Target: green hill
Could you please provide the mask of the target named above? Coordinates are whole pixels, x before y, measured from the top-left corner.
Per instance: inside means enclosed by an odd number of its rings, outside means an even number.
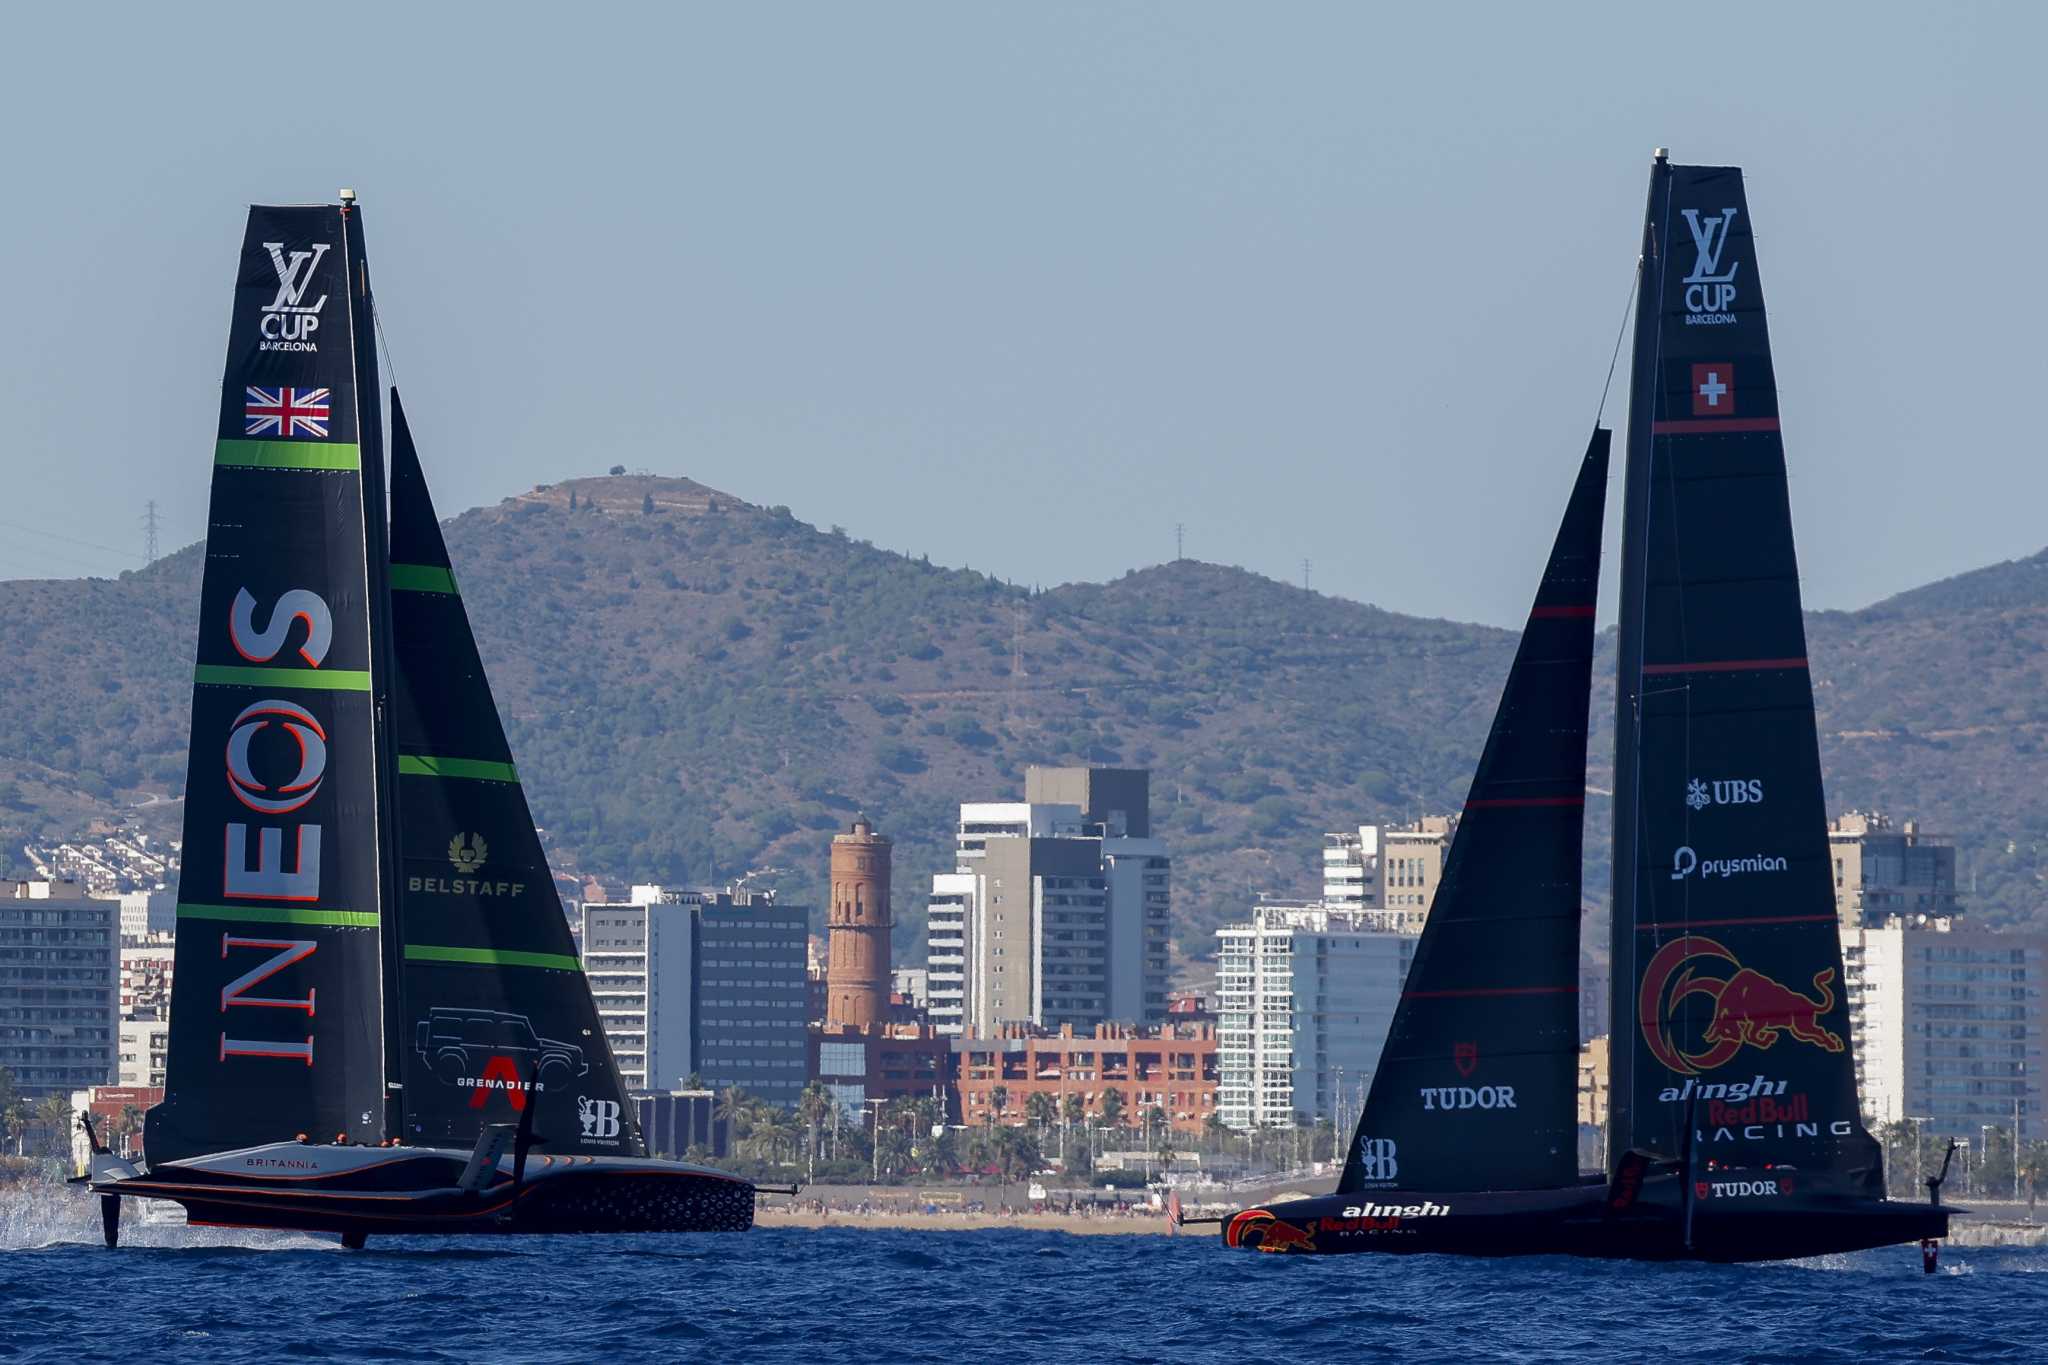
[[[1179,946],[1198,956],[1257,893],[1313,894],[1321,830],[1454,808],[1461,798],[1515,641],[1512,632],[1406,616],[1297,589],[1234,568],[1184,561],[1040,593],[888,552],[680,479],[620,477],[566,481],[453,519],[449,543],[535,809],[561,868],[621,880],[715,883],[744,873],[817,904],[830,833],[861,809],[898,841],[898,957],[918,961],[923,879],[948,866],[957,802],[1020,797],[1025,764],[1099,762],[1151,767],[1158,832],[1173,842]],[[1974,910],[1993,922],[2031,919],[2042,910],[2044,806],[2034,793],[2043,728],[2048,556],[1908,593],[1863,611],[1809,618],[1832,809],[1878,806],[1958,838]],[[181,785],[200,554],[195,546],[119,580],[0,582],[0,626],[16,675],[0,700],[0,845],[17,863],[24,838],[84,832],[93,820],[131,821],[175,838]],[[1589,838],[1594,900],[1604,896],[1607,809],[1596,801]],[[1612,679],[1596,696],[1595,786],[1604,786]]]

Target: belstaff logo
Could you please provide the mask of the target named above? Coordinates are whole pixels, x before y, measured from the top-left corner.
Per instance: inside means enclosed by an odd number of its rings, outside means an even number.
[[[447,852],[448,860],[456,872],[463,874],[472,874],[484,867],[490,847],[480,834],[466,834],[459,832],[449,842]]]
[[[1841,1034],[1824,1026],[1820,1020],[1835,1009],[1834,968],[1825,968],[1812,976],[1813,997],[1744,965],[1721,943],[1701,936],[1681,936],[1664,945],[1651,960],[1643,976],[1637,1008],[1642,1030],[1651,1054],[1671,1072],[1690,1076],[1712,1071],[1733,1060],[1744,1047],[1771,1049],[1785,1036],[1834,1054],[1845,1050]],[[1708,1000],[1712,1014],[1694,1044],[1675,1027],[1685,1002],[1695,995]],[[1726,976],[1694,975],[1697,968],[1711,966],[1729,970]]]
[[[311,305],[303,302],[324,257],[332,243],[316,243],[308,250],[292,250],[287,256],[282,242],[263,243],[279,282],[275,299],[263,308],[259,323],[260,351],[316,352],[318,347],[311,337],[321,324],[319,316],[329,296],[323,293]]]
[[[1681,210],[1695,244],[1696,256],[1691,271],[1684,278],[1687,325],[1728,325],[1736,321],[1733,311],[1737,290],[1735,281],[1740,262],[1728,261],[1725,270],[1721,267],[1738,209],[1729,206],[1716,216],[1702,217],[1698,209]]]

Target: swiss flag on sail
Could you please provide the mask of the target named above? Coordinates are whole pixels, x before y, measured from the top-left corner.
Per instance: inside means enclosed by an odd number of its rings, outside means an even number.
[[[1734,366],[1727,362],[1710,362],[1692,365],[1692,415],[1696,417],[1733,416],[1735,409]]]

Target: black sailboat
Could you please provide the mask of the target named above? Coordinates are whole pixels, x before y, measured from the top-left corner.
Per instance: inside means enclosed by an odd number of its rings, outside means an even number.
[[[1636,315],[1624,493],[1616,734],[1609,1170],[1580,1177],[1569,1127],[1577,1080],[1562,1050],[1575,1048],[1578,874],[1598,512],[1581,507],[1596,454],[1589,453],[1480,767],[1336,1193],[1243,1211],[1224,1222],[1230,1245],[1289,1251],[1424,1251],[1744,1261],[1807,1256],[1945,1236],[1951,1209],[1929,1204],[1886,1200],[1880,1150],[1859,1113],[1774,375],[1742,173],[1736,168],[1671,166],[1660,151],[1652,168]],[[1569,651],[1543,607],[1574,563],[1583,615]],[[1576,738],[1528,767],[1531,725]],[[1510,782],[1559,805],[1497,804]]]
[[[752,1226],[754,1187],[720,1171],[647,1157],[538,841],[396,392],[388,529],[373,316],[360,213],[346,194],[341,206],[252,208],[241,259],[216,449],[197,663],[166,1096],[146,1117],[143,1168],[96,1152],[90,1174],[114,1242],[121,1196],[173,1199],[198,1223],[339,1232],[353,1246],[373,1233],[721,1230]]]

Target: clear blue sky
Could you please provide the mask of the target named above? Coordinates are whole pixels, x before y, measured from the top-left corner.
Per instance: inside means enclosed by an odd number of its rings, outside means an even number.
[[[1181,521],[1190,554],[1297,580],[1305,556],[1316,588],[1409,611],[1510,624],[1521,619],[1594,412],[1634,262],[1648,152],[1745,166],[1775,338],[1808,604],[1851,608],[1923,581],[2042,548],[2048,473],[2032,412],[2045,379],[2039,312],[2048,32],[2041,5],[928,5],[130,7],[11,9],[0,109],[8,134],[0,377],[0,576],[109,572],[138,563],[144,500],[161,504],[166,549],[202,535],[211,436],[243,206],[362,192],[383,318],[440,505],[450,511],[616,463],[689,477],[887,546],[1048,586],[1168,559]]]

